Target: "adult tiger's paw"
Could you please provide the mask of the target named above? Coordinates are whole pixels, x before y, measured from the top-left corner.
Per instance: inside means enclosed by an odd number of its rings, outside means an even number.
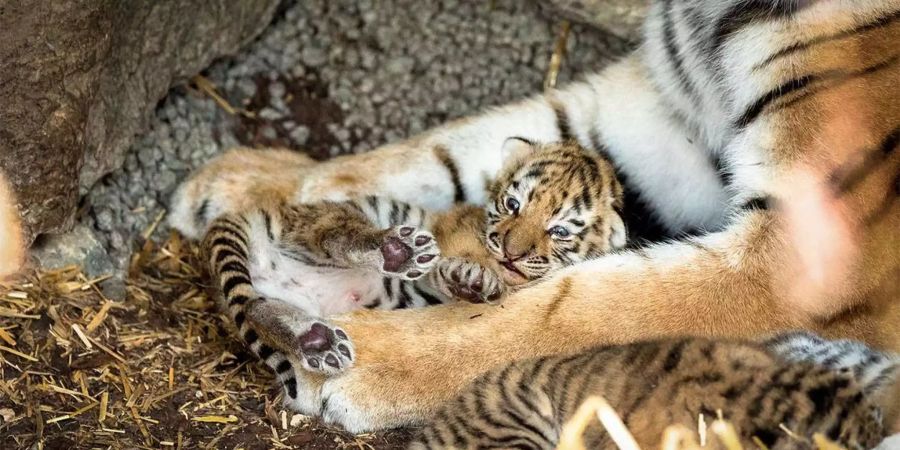
[[[439,259],[439,249],[433,236],[428,232],[409,225],[402,225],[390,229],[385,237],[381,246],[381,253],[383,258],[382,271],[387,275],[408,280],[415,280],[428,273]]]

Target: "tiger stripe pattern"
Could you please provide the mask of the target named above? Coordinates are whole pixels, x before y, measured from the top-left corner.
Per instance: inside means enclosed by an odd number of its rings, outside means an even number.
[[[670,339],[598,348],[569,356],[548,357],[515,363],[481,376],[452,401],[440,409],[409,449],[413,450],[438,449],[472,450],[494,448],[555,449],[563,425],[588,397],[601,394],[619,414],[642,448],[660,448],[666,427],[677,424],[696,430],[699,414],[712,421],[720,412],[736,429],[745,448],[793,449],[813,447],[781,430],[782,426],[804,439],[818,432],[849,449],[870,449],[885,436],[879,409],[868,394],[870,379],[807,360],[808,353],[798,358],[797,349],[815,347],[816,356],[841,354],[863,365],[858,371],[881,370],[864,362],[873,355],[887,357],[856,343],[826,341],[808,333],[788,333],[766,344],[696,338]],[[584,433],[586,449],[617,449],[598,421]]]
[[[875,350],[858,341],[846,339],[826,339],[807,331],[795,331],[780,334],[764,341],[764,345],[782,358],[789,361],[811,363],[835,372],[850,372],[868,397],[879,406],[881,412],[886,419],[887,424],[900,419],[900,354]]]

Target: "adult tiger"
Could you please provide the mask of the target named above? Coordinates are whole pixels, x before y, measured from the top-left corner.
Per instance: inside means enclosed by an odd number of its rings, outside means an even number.
[[[878,347],[900,350],[900,254],[900,204],[897,197],[900,131],[900,4],[895,0],[664,0],[655,2],[645,28],[645,42],[638,51],[580,83],[432,131],[369,153],[336,159],[309,172],[302,161],[234,161],[226,176],[197,176],[181,189],[173,213],[183,220],[241,209],[268,195],[302,203],[365,194],[382,195],[429,208],[445,208],[457,201],[481,203],[485,197],[485,180],[494,177],[502,163],[498,149],[509,135],[545,141],[572,138],[609,156],[624,179],[626,191],[640,200],[667,236],[688,236],[576,265],[512,296],[503,308],[480,305],[455,305],[404,311],[363,311],[335,320],[357,344],[356,366],[331,379],[297,370],[299,396],[289,400],[292,407],[358,432],[419,422],[479,374],[499,364],[533,356],[571,352],[592,346],[664,335],[690,334],[743,337],[785,329],[806,328],[831,336],[856,338]],[[852,247],[812,241],[809,232],[792,233],[771,205],[788,205],[792,218],[810,201],[838,220],[822,228],[853,241]],[[844,249],[827,255],[843,264],[840,271],[810,255],[823,247]],[[802,308],[789,285],[819,288],[801,290]],[[817,281],[817,269],[829,276]]]

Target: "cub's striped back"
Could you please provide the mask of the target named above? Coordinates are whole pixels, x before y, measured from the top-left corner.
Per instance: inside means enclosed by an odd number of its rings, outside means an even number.
[[[760,344],[689,338],[672,339],[598,348],[574,355],[542,358],[515,363],[481,376],[460,395],[441,409],[410,449],[473,449],[496,448],[553,449],[557,444],[562,426],[589,396],[602,395],[620,415],[642,448],[659,448],[665,428],[676,423],[695,430],[698,416],[703,413],[708,419],[716,417],[718,410],[735,427],[745,448],[756,448],[756,439],[770,449],[797,448],[798,441],[781,430],[782,425],[801,437],[820,433],[850,449],[869,449],[883,439],[884,429],[877,407],[866,394],[866,387],[858,382],[852,371],[837,371],[823,365],[788,361],[776,352]],[[584,437],[588,449],[616,449],[598,422],[589,427]]]

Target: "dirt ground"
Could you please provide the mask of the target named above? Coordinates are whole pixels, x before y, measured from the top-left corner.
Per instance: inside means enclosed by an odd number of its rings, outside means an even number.
[[[161,245],[146,241],[131,262],[126,300],[120,302],[107,299],[97,285],[101,280],[87,280],[76,266],[53,272],[34,272],[0,287],[0,449],[162,448],[183,449],[206,448],[237,449],[298,448],[309,449],[397,449],[405,447],[411,431],[403,430],[355,436],[327,426],[310,417],[295,414],[282,408],[281,394],[268,370],[241,346],[218,313],[199,267],[196,250],[174,235]]]

